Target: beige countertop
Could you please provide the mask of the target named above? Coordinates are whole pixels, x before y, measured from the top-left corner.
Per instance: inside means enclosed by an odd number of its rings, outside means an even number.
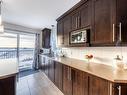
[[[96,63],[89,63],[85,61],[75,59],[63,57],[52,57],[54,58],[48,57],[51,58],[53,60],[69,66],[80,70],[88,73],[99,77],[107,80],[112,82],[119,83],[127,83],[127,70],[119,70],[107,65]]]
[[[18,74],[18,66],[17,59],[0,59],[0,79],[2,79],[16,74],[17,72]]]

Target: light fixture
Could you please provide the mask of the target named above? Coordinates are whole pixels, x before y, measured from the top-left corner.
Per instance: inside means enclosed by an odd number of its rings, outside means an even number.
[[[3,33],[4,31],[4,26],[2,22],[2,0],[0,0],[0,33]]]

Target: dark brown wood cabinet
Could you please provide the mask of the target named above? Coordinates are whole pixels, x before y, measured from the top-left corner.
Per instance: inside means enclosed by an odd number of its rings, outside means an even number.
[[[42,30],[42,47],[45,48],[50,48],[51,47],[50,44],[50,39],[51,33],[51,29],[46,28]]]
[[[49,69],[48,74],[49,72],[48,76],[49,74],[49,78],[53,83],[54,81],[55,72],[54,67],[54,61],[53,60],[49,60],[49,66],[48,71]]]
[[[92,2],[91,1],[93,0],[86,0],[88,1],[84,1],[84,3],[70,14],[72,14],[72,22],[71,27],[72,25],[72,31],[75,30],[77,30],[83,28],[90,27],[91,26],[91,22],[92,16],[91,17],[92,9]]]
[[[115,17],[117,20],[115,26],[116,24],[117,29],[116,29],[118,37],[117,35],[117,41],[119,40],[119,44],[118,42],[117,42],[119,46],[120,43],[121,45],[120,41],[121,42],[123,43],[121,44],[127,44],[127,36],[126,38],[127,32],[126,33],[127,29],[127,7],[126,3],[127,5],[127,0],[115,0],[114,2],[116,9],[116,13]]]
[[[127,31],[126,33],[127,27],[127,21],[126,19],[127,15],[126,10],[127,12],[127,7],[126,5],[127,1],[125,0],[120,1],[122,0],[93,0],[93,7],[94,13],[93,18],[94,18],[93,22],[94,24],[93,28],[94,32],[93,30],[94,36],[92,37],[94,37],[92,41],[92,43],[104,46],[107,44],[112,45],[117,45],[126,44],[127,42],[127,38],[124,36],[127,35]]]
[[[89,89],[88,84],[88,77],[87,73],[85,73],[79,70],[75,69],[72,70],[73,74],[72,72],[73,76],[73,82],[72,80],[73,87],[72,85],[73,91],[72,89],[73,95],[88,95],[88,87]]]
[[[45,74],[49,77],[49,58],[46,58],[45,56],[44,63],[44,70]]]
[[[2,79],[0,79],[0,95],[16,95],[16,76],[10,76],[10,77]]]
[[[57,42],[58,46],[63,46],[64,44],[64,35],[63,24],[63,20],[60,20],[57,24]]]
[[[57,28],[58,33],[57,31],[57,39],[58,37],[57,41],[58,39],[58,45],[64,47],[70,46],[69,45],[69,33],[71,30],[71,17],[69,16],[64,17],[62,20],[61,19],[58,23]]]
[[[127,95],[127,84],[121,83],[113,83],[109,81],[93,75],[82,71],[71,67],[55,61],[49,58],[44,56],[45,60],[45,64],[46,63],[48,59],[48,65],[47,67],[45,65],[45,70],[48,66],[48,74],[47,73],[47,69],[45,73],[49,78],[64,94],[65,95]],[[14,94],[2,94],[5,93],[3,89],[3,83],[6,81],[0,81],[0,95],[16,95]],[[11,83],[7,81],[6,82],[6,83],[11,85]],[[10,80],[14,80],[14,78],[13,78]],[[6,86],[5,84],[4,89]],[[13,85],[14,81],[12,83]],[[8,87],[10,88],[9,85]],[[14,92],[9,92],[12,93]]]
[[[83,28],[90,27],[91,26],[92,18],[92,0],[88,0],[87,2],[80,7],[80,24],[81,26],[79,27]]]
[[[71,19],[72,22],[71,27],[73,32],[73,30],[76,30],[80,28],[80,15],[79,8],[77,9],[73,12],[72,13],[72,17],[71,15],[72,21]]]
[[[55,62],[54,60],[55,68],[55,82],[54,82],[57,87],[62,91],[63,91],[63,71],[62,64],[58,63],[60,62]]]
[[[66,95],[72,95],[72,69],[68,66],[64,65],[63,68],[63,93]]]
[[[113,87],[112,91],[112,95],[127,95],[127,84],[121,83],[123,84],[118,83],[120,84],[116,83],[112,85],[112,89]]]
[[[113,14],[112,5],[112,0],[93,0],[93,11],[94,9],[93,13],[94,11],[93,18],[94,18],[93,21],[94,25],[93,27],[94,31],[93,29],[94,37],[94,41],[92,41],[92,43],[101,45],[102,44],[109,44],[114,43],[115,39],[115,33],[113,29],[114,25],[113,27],[112,15],[113,16],[112,12]]]
[[[69,35],[70,34],[66,32],[68,31],[64,31],[66,27],[68,27],[67,30],[71,27],[71,31],[79,30],[85,28],[89,28],[90,30],[90,42],[91,46],[108,46],[123,45],[127,45],[127,37],[126,39],[127,31],[127,11],[127,5],[126,7],[127,0],[82,0],[72,8],[64,14],[58,19],[57,18],[58,24],[58,29],[57,31],[59,35],[58,36],[58,43],[62,44],[66,44],[64,45],[67,46],[68,41],[64,36],[68,37]],[[63,23],[65,17],[70,17],[71,15],[71,19],[69,20],[68,18],[68,23],[66,20],[67,25]],[[72,22],[69,24],[70,20]],[[69,46],[71,46],[70,44]],[[60,36],[61,35],[63,36]]]
[[[45,71],[45,57],[41,55],[39,55],[39,59],[40,67],[43,72]]]
[[[65,95],[88,95],[88,75],[87,74],[82,72],[82,71],[72,68],[68,66],[64,65],[63,68],[63,91]]]
[[[64,38],[63,42],[64,40],[64,46],[67,47],[69,46],[69,34],[71,30],[71,16],[66,16],[63,21],[63,30],[64,32],[63,37],[64,35],[63,40]]]
[[[69,38],[70,40],[69,36],[70,32],[81,29],[81,28],[85,28],[89,26],[90,28],[91,22],[91,16],[88,15],[91,15],[91,8],[92,10],[91,5],[91,0],[87,0],[89,1],[82,1],[84,2],[80,4],[83,5],[76,8],[73,8],[76,10],[72,11],[61,18],[59,19],[57,19],[58,24],[57,22],[57,27],[58,45],[61,46],[68,47],[66,46],[71,46],[73,45],[69,44]],[[83,45],[79,45],[78,44],[76,45],[81,46]],[[85,46],[84,44],[83,46]]]
[[[106,80],[102,79],[98,77],[92,76],[90,76],[89,79],[89,95],[110,95],[110,82]]]

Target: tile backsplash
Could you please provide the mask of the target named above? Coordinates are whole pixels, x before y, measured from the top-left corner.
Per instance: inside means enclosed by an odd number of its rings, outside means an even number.
[[[104,64],[113,66],[114,58],[116,58],[117,55],[122,56],[123,56],[124,63],[127,63],[127,47],[71,47],[69,48],[62,48],[63,53],[64,51],[65,56],[70,57],[68,58],[73,58],[82,60],[86,60],[87,62],[87,59],[85,59],[85,55],[90,54],[91,54],[95,57],[90,61],[93,62]]]

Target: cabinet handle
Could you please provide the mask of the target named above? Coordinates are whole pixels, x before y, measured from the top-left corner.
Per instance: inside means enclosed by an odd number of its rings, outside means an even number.
[[[75,19],[75,25],[76,23],[75,27],[77,28],[77,16]]]
[[[121,95],[121,86],[118,86],[118,87],[119,94],[117,95]]]
[[[119,26],[119,40],[122,41],[121,35],[122,29],[122,23],[120,21]]]
[[[70,69],[70,80],[72,79],[71,76],[72,78],[71,67]]]
[[[80,27],[80,17],[79,16],[77,17],[78,21],[78,27]]]
[[[67,72],[68,76],[67,74],[68,81],[70,78],[69,66]]]
[[[112,95],[112,83],[110,83],[110,95]]]
[[[76,16],[76,30],[78,26],[78,18]]]
[[[115,24],[113,24],[113,43],[115,40]]]

